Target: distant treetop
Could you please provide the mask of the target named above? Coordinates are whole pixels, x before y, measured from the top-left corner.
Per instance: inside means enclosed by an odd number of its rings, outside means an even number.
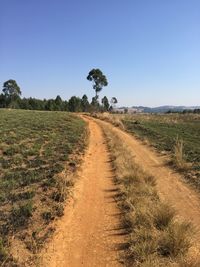
[[[93,89],[94,89],[96,94],[96,98],[98,98],[98,94],[102,89],[103,87],[108,85],[108,82],[106,77],[102,72],[100,69],[92,69],[89,73],[87,77],[87,81],[88,80],[93,82]]]
[[[21,94],[21,92],[20,88],[15,80],[9,79],[11,80],[9,80],[5,82],[4,82],[3,86],[3,90],[2,90],[6,97],[10,97],[12,98],[18,96],[22,95]]]

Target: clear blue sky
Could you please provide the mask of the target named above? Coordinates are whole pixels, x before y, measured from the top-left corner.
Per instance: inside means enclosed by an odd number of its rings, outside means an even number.
[[[100,96],[117,97],[120,105],[142,105],[155,106],[168,104],[177,105],[200,105],[200,0],[103,0],[99,1],[91,0],[0,0],[0,84],[9,79],[14,79],[18,82],[25,97],[52,98],[59,94],[62,98],[67,99],[73,95],[82,96],[85,92],[90,99],[94,94],[90,82],[85,79],[91,68],[100,68],[108,78],[109,84],[100,94]]]

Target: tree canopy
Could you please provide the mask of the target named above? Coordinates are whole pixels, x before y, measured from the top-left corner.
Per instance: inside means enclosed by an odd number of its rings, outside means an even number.
[[[102,72],[100,69],[92,69],[89,73],[87,77],[87,81],[88,80],[93,82],[93,89],[95,90],[96,98],[98,98],[98,94],[102,89],[103,87],[108,85],[108,82],[106,77]]]
[[[81,100],[81,107],[83,112],[88,112],[89,110],[89,106],[90,106],[87,95],[84,94]]]
[[[110,103],[111,101],[111,109],[113,109],[118,102],[116,97],[112,97]]]
[[[102,99],[102,103],[104,111],[108,111],[110,106],[109,103],[108,99],[105,95]]]
[[[112,105],[113,104],[117,104],[118,102],[116,97],[112,97],[111,100]]]
[[[14,98],[12,97],[17,97],[21,95],[21,91],[20,88],[15,80],[9,79],[11,80],[9,80],[5,82],[4,82],[3,86],[3,90],[2,90],[5,96],[7,97]]]

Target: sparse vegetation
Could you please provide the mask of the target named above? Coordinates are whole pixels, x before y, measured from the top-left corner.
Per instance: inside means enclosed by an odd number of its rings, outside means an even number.
[[[176,167],[181,171],[183,171],[187,169],[187,165],[185,160],[184,159],[183,144],[183,140],[180,140],[177,135],[175,146],[174,144],[174,155],[173,159]]]
[[[32,217],[33,213],[33,205],[31,201],[24,203],[16,207],[14,206],[11,211],[10,218],[10,224],[14,227],[16,228],[21,227],[27,226],[27,225],[29,221],[30,217]]]
[[[162,256],[167,257],[176,258],[176,257],[185,255],[191,245],[191,241],[189,237],[190,225],[186,223],[177,223],[177,222],[169,225],[163,233],[158,243],[158,251]]]
[[[156,228],[161,230],[164,229],[170,225],[173,221],[175,214],[175,210],[170,206],[165,203],[160,203],[158,207],[155,209],[154,216],[154,224]]]
[[[197,114],[170,114],[144,115],[136,114],[134,115],[129,115],[121,116],[121,118],[126,130],[144,140],[146,140],[151,144],[157,149],[162,152],[168,153],[171,157],[171,161],[174,166],[179,170],[184,172],[186,180],[196,187],[196,188],[200,189],[199,183],[200,173],[200,134],[199,136],[200,128],[200,116]]]
[[[43,244],[45,240],[52,232],[51,221],[63,215],[63,205],[68,195],[70,189],[73,185],[72,174],[78,166],[80,153],[82,153],[85,146],[85,122],[78,118],[68,113],[58,112],[43,112],[31,111],[9,110],[0,110],[0,166],[1,170],[0,177],[0,263],[6,260],[4,266],[20,266],[9,251],[10,246],[15,246],[15,239],[23,243],[25,248],[31,253],[35,253]],[[73,169],[70,163],[73,162]],[[14,239],[9,238],[14,235]]]
[[[200,175],[200,134],[199,136],[200,128],[200,118],[199,114],[114,114],[104,113],[102,114],[93,114],[94,117],[107,121],[120,128],[127,131],[142,140],[145,144],[152,145],[160,152],[167,154],[170,159],[168,163],[183,173],[186,180],[200,190],[200,185],[199,181]]]
[[[115,182],[118,186],[119,191],[117,198],[119,206],[124,214],[122,218],[123,222],[123,226],[129,237],[127,249],[125,256],[125,260],[128,266],[181,266],[179,262],[186,260],[187,252],[191,244],[190,240],[191,236],[191,225],[177,221],[175,215],[174,209],[166,203],[161,202],[157,193],[155,185],[156,185],[154,178],[146,173],[138,166],[134,162],[132,152],[127,146],[109,126],[102,125],[107,140],[110,153],[110,156],[115,174]]]

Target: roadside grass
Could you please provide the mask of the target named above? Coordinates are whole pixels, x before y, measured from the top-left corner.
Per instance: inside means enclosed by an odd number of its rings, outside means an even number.
[[[107,142],[111,160],[115,174],[115,182],[120,192],[117,199],[118,204],[122,212],[122,223],[128,235],[128,247],[124,257],[124,262],[126,266],[153,267],[165,266],[169,267],[176,266],[182,267],[189,262],[187,258],[187,253],[191,245],[191,225],[184,222],[178,222],[176,218],[176,212],[169,204],[161,202],[156,190],[156,182],[154,178],[143,171],[134,161],[134,156],[129,148],[109,126],[105,126],[101,123]]]
[[[200,119],[200,115],[196,114],[112,114],[106,113],[100,114],[93,114],[93,117],[109,122],[118,127],[141,139],[145,144],[154,146],[159,152],[169,155],[169,159],[168,163],[177,170],[183,173],[187,182],[191,184],[200,191]]]
[[[35,111],[3,110],[0,110],[0,213],[0,266],[24,266],[25,262],[30,259],[23,259],[23,252],[19,262],[13,256],[11,252],[13,247],[20,242],[30,255],[30,258],[34,258],[33,254],[38,252],[47,238],[52,234],[53,230],[50,222],[63,215],[64,203],[67,198],[74,183],[72,177],[79,164],[81,156],[84,150],[86,143],[86,131],[85,122],[81,119],[71,114],[64,112],[41,112]],[[73,169],[71,165],[73,162]]]
[[[189,164],[187,164],[185,159],[184,158],[184,147],[183,140],[180,140],[178,136],[177,135],[176,141],[174,147],[174,153],[172,159],[172,161],[178,169],[178,170],[183,171],[187,171],[189,168]]]
[[[152,145],[159,151],[164,152],[171,155],[171,164],[178,170],[183,172],[185,177],[187,181],[195,186],[200,191],[200,184],[199,182],[200,176],[200,116],[197,114],[159,114],[155,115],[151,114],[136,114],[134,115],[126,115],[121,118],[125,128],[127,131],[139,137],[143,140],[147,140]]]

